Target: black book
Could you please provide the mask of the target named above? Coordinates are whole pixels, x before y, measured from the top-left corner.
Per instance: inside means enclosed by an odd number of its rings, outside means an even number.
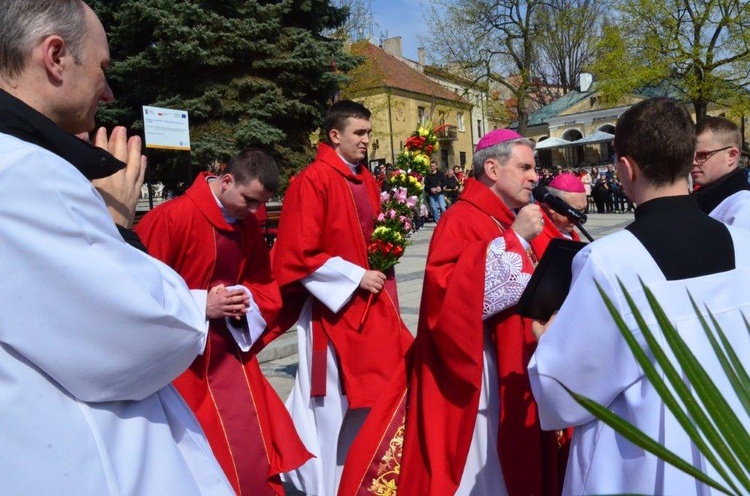
[[[560,308],[569,291],[572,278],[572,271],[571,267],[573,258],[587,243],[560,238],[556,238],[551,241],[528,283],[516,307],[518,313],[525,317],[546,321]]]

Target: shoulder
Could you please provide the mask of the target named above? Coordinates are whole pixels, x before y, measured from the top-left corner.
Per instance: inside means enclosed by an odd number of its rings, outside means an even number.
[[[750,190],[744,190],[735,193],[723,200],[710,214],[710,216],[727,224],[736,226],[750,230]]]
[[[0,169],[0,173],[28,176],[33,177],[35,183],[51,181],[53,177],[59,179],[66,178],[79,183],[91,184],[74,166],[59,156],[47,150],[36,145],[5,134],[0,134]]]

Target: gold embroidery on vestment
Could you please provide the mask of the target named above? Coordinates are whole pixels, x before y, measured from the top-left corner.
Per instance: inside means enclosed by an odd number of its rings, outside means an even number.
[[[405,426],[405,419],[402,419],[401,424],[397,430],[389,443],[389,447],[382,459],[376,476],[368,489],[372,494],[380,496],[396,496],[398,488],[398,477],[400,473]]]

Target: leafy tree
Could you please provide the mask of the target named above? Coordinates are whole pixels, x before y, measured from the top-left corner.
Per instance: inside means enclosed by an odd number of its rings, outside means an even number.
[[[605,2],[599,0],[548,0],[537,8],[536,27],[542,34],[538,41],[539,52],[534,72],[545,84],[554,86],[564,94],[578,87],[579,74],[593,63],[596,52],[596,44],[601,34],[601,26],[604,15]],[[548,97],[553,95],[542,95]]]
[[[588,47],[589,40],[596,39],[602,9],[600,0],[437,0],[430,10],[429,21],[434,27],[430,38],[425,40],[432,51],[443,64],[458,64],[478,81],[486,81],[504,88],[517,116],[519,133],[524,134],[530,111],[549,100],[550,96],[556,96],[575,87],[581,68],[590,61],[591,51]],[[552,94],[544,94],[549,85],[555,86]]]
[[[142,131],[141,105],[186,109],[190,113],[192,160],[198,170],[223,161],[243,148],[257,146],[269,149],[275,156],[286,178],[301,167],[311,158],[310,135],[321,123],[323,113],[345,77],[334,69],[349,70],[358,60],[342,51],[342,42],[324,37],[319,33],[334,29],[346,20],[346,10],[331,6],[328,0],[239,0],[219,2],[192,0],[94,0],[89,3],[100,17],[109,35],[113,64],[107,73],[117,101],[103,107],[98,116],[105,125],[122,124]],[[179,165],[174,153],[153,153],[157,166],[154,175],[172,187],[188,178],[184,165]]]
[[[614,100],[642,86],[659,84],[668,81],[693,104],[698,119],[706,115],[707,106],[712,102],[747,107],[749,102],[747,88],[750,83],[750,2],[739,0],[618,0],[615,25],[607,26],[600,48],[603,56],[593,67],[602,83],[600,87],[609,100]]]

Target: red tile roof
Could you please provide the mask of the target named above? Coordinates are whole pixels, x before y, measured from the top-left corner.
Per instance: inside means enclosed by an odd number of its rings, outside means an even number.
[[[382,49],[369,42],[365,41],[352,44],[352,53],[366,57],[366,64],[370,64],[377,74],[377,82],[379,86],[401,90],[469,105],[468,101],[449,89],[432,80],[419,71],[413,68],[401,60],[387,53]]]

